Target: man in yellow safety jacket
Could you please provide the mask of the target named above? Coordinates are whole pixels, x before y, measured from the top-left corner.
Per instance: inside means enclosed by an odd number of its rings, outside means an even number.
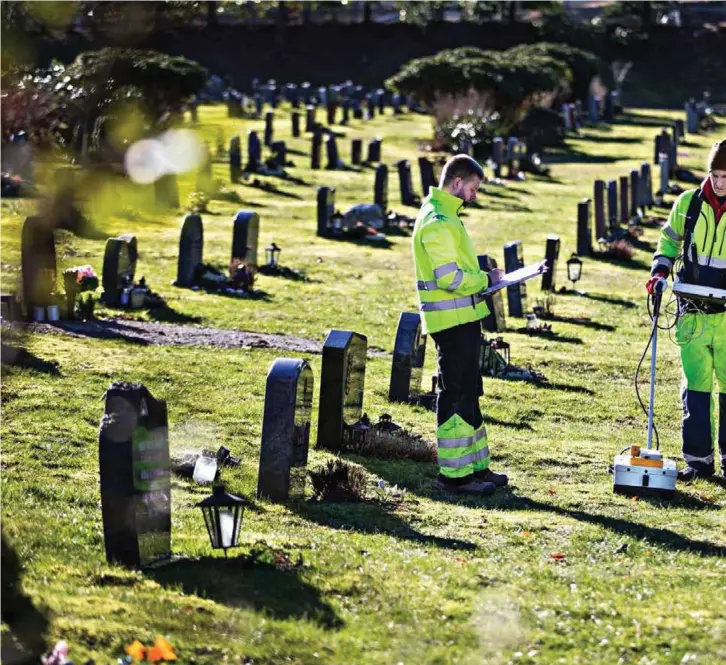
[[[501,271],[497,270],[487,274],[481,270],[472,242],[458,214],[464,205],[475,200],[484,175],[481,167],[473,158],[462,154],[451,158],[444,167],[438,188],[432,187],[424,200],[416,221],[412,239],[419,305],[424,333],[432,337],[437,349],[438,370],[437,433],[439,474],[436,486],[447,491],[489,495],[498,486],[507,485],[507,476],[489,470],[490,459],[486,431],[479,405],[479,396],[483,394],[480,366],[481,320],[490,313],[483,299],[476,295],[501,279]]]
[[[726,476],[726,305],[680,297],[679,302],[679,317],[676,324],[676,340],[680,347],[683,374],[682,393],[683,410],[682,431],[682,454],[687,465],[678,475],[680,480],[691,481],[698,477],[708,477],[715,473],[713,436],[716,431],[721,460],[721,472]],[[686,283],[726,290],[726,140],[714,145],[707,160],[707,177],[699,188],[685,191],[676,201],[662,232],[647,285],[648,292],[652,293],[657,282],[667,278],[672,271],[677,258],[682,256],[683,266],[677,277]],[[718,382],[719,426],[715,426],[714,401],[714,373]]]

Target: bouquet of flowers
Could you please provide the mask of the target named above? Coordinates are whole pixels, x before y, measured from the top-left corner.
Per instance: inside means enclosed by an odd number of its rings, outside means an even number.
[[[67,300],[68,310],[68,315],[72,316],[76,303],[76,298],[77,294],[86,292],[86,296],[78,301],[78,314],[84,320],[92,318],[95,306],[92,293],[99,287],[99,281],[97,276],[91,265],[85,265],[66,269],[63,274]]]

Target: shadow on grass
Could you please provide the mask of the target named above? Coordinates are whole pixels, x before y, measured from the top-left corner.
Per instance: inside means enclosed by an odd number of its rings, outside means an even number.
[[[554,331],[550,331],[542,330],[534,332],[530,331],[523,327],[522,328],[514,329],[513,332],[525,335],[531,338],[542,339],[548,341],[579,345],[584,343],[581,338],[577,337],[563,335]]]
[[[567,384],[546,382],[532,382],[539,388],[547,390],[552,390],[582,394],[595,395],[595,391],[587,387]]]
[[[483,207],[484,209],[492,211],[501,212],[524,213],[528,213],[532,212],[531,208],[527,206],[519,204],[507,202],[503,202],[497,206],[487,202]]]
[[[474,543],[461,540],[424,534],[416,530],[393,510],[375,501],[368,501],[359,503],[303,502],[291,507],[301,517],[320,525],[342,530],[349,530],[369,534],[385,534],[399,539],[433,545],[437,547],[458,550],[473,550],[478,548]],[[389,476],[391,461],[349,456],[365,466],[368,470],[382,477]],[[411,466],[420,464],[411,462],[399,462]]]
[[[59,329],[75,336],[106,340],[119,340],[143,346],[148,346],[150,341],[134,333],[138,331],[132,325],[128,325],[115,320],[103,321],[105,320],[93,320],[88,322],[76,321],[63,321],[44,324],[51,327]]]
[[[203,317],[185,314],[177,311],[172,308],[166,303],[163,304],[152,308],[148,308],[147,312],[150,319],[157,322],[185,324],[183,323],[200,323]]]
[[[203,557],[197,560],[186,560],[172,563],[156,569],[145,571],[147,575],[166,588],[181,588],[185,594],[207,598],[231,607],[252,607],[256,611],[265,613],[278,620],[295,619],[308,619],[327,629],[339,629],[345,624],[322,598],[320,591],[301,579],[297,568],[280,569],[275,565],[251,556],[233,556],[229,558]]]
[[[645,142],[640,138],[634,137],[612,136],[588,135],[579,137],[579,140],[595,143],[611,143],[628,145],[626,144],[636,144]]]
[[[602,302],[612,305],[623,307],[627,309],[633,309],[638,307],[637,303],[628,300],[584,292],[576,292],[568,290],[566,291],[558,291],[556,296],[571,296],[583,298],[595,301]]]
[[[519,430],[534,431],[534,428],[529,423],[523,422],[514,422],[504,421],[484,414],[483,419],[487,425],[492,425]]]
[[[656,243],[650,241],[646,241],[639,238],[630,238],[629,241],[630,243],[635,249],[644,251],[650,253],[654,253],[656,249]]]
[[[635,271],[641,271],[641,270],[650,272],[651,267],[650,263],[639,259],[624,259],[616,258],[595,252],[590,258],[593,260],[600,262],[605,263],[625,269]]]
[[[285,198],[289,198],[302,201],[303,197],[297,194],[291,192],[287,192],[278,188],[274,185],[270,183],[261,184],[263,183],[256,184],[254,183],[243,183],[245,187],[250,187],[254,189]]]
[[[670,127],[673,122],[672,119],[664,116],[640,115],[631,114],[626,112],[618,116],[613,124],[616,125],[624,125],[650,127]]]
[[[565,152],[559,153],[548,153],[542,160],[545,166],[552,164],[585,163],[596,164],[608,164],[620,161],[625,158],[600,155],[594,155],[572,149]]]
[[[542,316],[542,321],[553,322],[558,322],[576,325],[595,330],[612,332],[616,330],[616,326],[608,324],[604,324],[584,318],[578,317],[566,317],[554,315]]]
[[[26,369],[53,376],[61,376],[58,362],[45,360],[37,356],[23,348],[18,346],[3,343],[1,347],[1,358],[3,367],[13,367],[22,369]]]

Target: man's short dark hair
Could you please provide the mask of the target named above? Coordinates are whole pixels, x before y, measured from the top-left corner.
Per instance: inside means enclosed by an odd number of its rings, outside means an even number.
[[[465,154],[458,154],[447,161],[442,171],[441,177],[440,186],[445,186],[451,183],[454,179],[459,178],[466,179],[473,176],[476,176],[483,180],[484,178],[484,171],[477,161]]]

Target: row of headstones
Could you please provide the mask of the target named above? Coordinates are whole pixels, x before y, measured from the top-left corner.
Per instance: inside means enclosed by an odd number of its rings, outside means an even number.
[[[678,147],[685,137],[685,126],[683,120],[676,120],[670,128],[663,128],[661,132],[654,137],[654,152],[653,163],[660,168],[664,168],[660,165],[665,161],[668,167],[668,175],[672,177],[678,167]]]
[[[524,141],[520,141],[518,137],[511,136],[507,138],[506,147],[502,137],[495,137],[492,141],[492,157],[494,176],[500,179],[503,175],[503,166],[507,166],[507,177],[511,179],[516,179],[520,173],[521,167],[521,163],[527,155],[527,145]],[[465,143],[463,149],[464,153],[472,156],[472,151],[467,149],[469,146]]]
[[[613,122],[615,115],[615,109],[618,95],[616,91],[609,91],[603,98],[595,95],[589,95],[587,102],[587,117],[589,122],[593,124],[600,122],[602,118],[606,122]],[[583,126],[584,114],[583,104],[579,99],[572,103],[562,104],[561,113],[564,126],[567,131],[577,131]]]
[[[689,133],[694,134],[699,132],[702,119],[706,116],[707,103],[705,101],[697,102],[692,100],[685,103],[686,119],[686,125]]]
[[[653,195],[652,178],[650,164],[643,163],[640,170],[634,169],[627,175],[611,181],[595,180],[593,186],[593,199],[587,198],[578,202],[577,215],[577,254],[583,256],[591,256],[593,251],[593,236],[592,219],[594,214],[594,238],[597,243],[621,231],[621,224],[627,227],[630,222],[643,216],[647,207],[654,206],[655,200]],[[665,181],[667,189],[667,176]]]

